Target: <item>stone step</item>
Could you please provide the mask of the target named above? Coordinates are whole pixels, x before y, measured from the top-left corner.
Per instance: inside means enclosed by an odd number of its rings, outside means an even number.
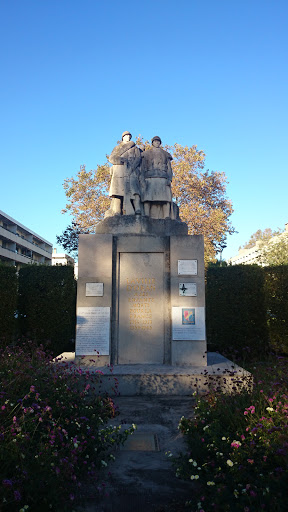
[[[113,393],[116,380],[118,393],[122,396],[173,396],[190,396],[194,394],[204,394],[211,390],[220,389],[224,392],[235,392],[250,388],[253,383],[252,374],[218,353],[207,353],[207,366],[177,366],[142,364],[105,366],[99,367],[92,356],[76,357],[74,352],[69,353],[65,352],[55,360],[62,364],[74,364],[83,371],[88,371],[92,374],[101,373],[102,388],[109,393]]]

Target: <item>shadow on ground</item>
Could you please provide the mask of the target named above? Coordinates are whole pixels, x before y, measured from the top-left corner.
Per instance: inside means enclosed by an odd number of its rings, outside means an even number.
[[[103,477],[106,483],[106,494],[96,498],[90,498],[82,512],[179,512],[185,509],[183,505],[191,496],[192,486],[191,482],[182,481],[176,478],[175,470],[165,452],[169,451],[176,454],[185,449],[182,435],[177,428],[181,416],[192,418],[194,399],[190,397],[177,396],[169,397],[151,397],[135,396],[133,397],[117,397],[115,401],[120,413],[110,424],[117,425],[122,424],[124,428],[135,422],[137,426],[135,441],[129,440],[128,445],[115,453],[116,461],[110,465]],[[152,442],[156,435],[156,445]],[[151,451],[151,446],[155,446],[155,451]]]

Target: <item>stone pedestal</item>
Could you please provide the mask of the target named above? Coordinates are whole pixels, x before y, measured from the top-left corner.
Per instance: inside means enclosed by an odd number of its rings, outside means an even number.
[[[186,224],[178,221],[166,220],[155,220],[142,217],[119,217],[117,222],[115,217],[109,218],[98,224],[95,235],[79,235],[79,274],[77,294],[77,316],[76,357],[83,356],[89,360],[94,359],[97,366],[108,364],[119,365],[140,365],[206,366],[204,258],[203,236],[188,236]]]

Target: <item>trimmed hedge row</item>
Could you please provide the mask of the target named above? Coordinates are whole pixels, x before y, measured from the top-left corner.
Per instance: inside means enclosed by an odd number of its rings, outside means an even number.
[[[76,284],[73,267],[67,266],[40,266],[28,265],[20,269],[18,277],[15,267],[0,265],[0,339],[3,345],[9,343],[17,337],[25,336],[39,344],[41,343],[56,355],[66,350],[74,350],[76,315]]]
[[[280,265],[282,266],[264,267],[265,283],[265,290],[267,313],[267,320],[271,344],[274,350],[279,353],[288,354],[288,265]]]
[[[17,277],[16,268],[1,264],[0,265],[0,341],[6,340],[11,341],[15,334],[16,322],[15,315],[17,307]]]
[[[21,334],[37,342],[43,344],[52,351],[55,356],[66,350],[74,350],[75,329],[76,319],[76,282],[74,278],[74,271],[73,267],[67,266],[25,266],[19,270],[19,299],[18,304],[19,318],[19,322]]]
[[[206,304],[207,330],[207,338],[209,350],[229,353],[237,351],[242,356],[245,351],[249,351],[252,355],[260,354],[268,350],[268,333],[266,315],[264,284],[264,274],[261,267],[252,265],[241,265],[237,266],[217,267],[208,268],[207,273]]]
[[[264,356],[267,351],[272,350],[278,353],[288,354],[288,266],[270,267],[260,267],[256,265],[237,265],[222,267],[211,266],[207,271],[206,302],[207,334],[208,350],[224,352],[228,355],[237,352],[242,357],[246,355],[259,356]]]

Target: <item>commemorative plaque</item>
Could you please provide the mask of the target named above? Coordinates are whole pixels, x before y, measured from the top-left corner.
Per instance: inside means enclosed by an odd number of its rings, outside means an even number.
[[[103,283],[97,282],[93,282],[95,283],[86,283],[86,296],[94,296],[96,297],[103,296],[103,293],[104,287]]]
[[[179,296],[187,296],[191,297],[193,296],[197,296],[197,285],[198,284],[189,282],[190,283],[185,282],[187,283],[179,283]]]
[[[110,307],[77,307],[77,314],[76,339],[76,355],[109,355],[110,327]]]
[[[187,308],[179,307],[172,307],[172,334],[173,340],[205,340],[205,307],[185,307]]]
[[[197,261],[196,259],[194,260],[178,260],[178,275],[197,275]]]

